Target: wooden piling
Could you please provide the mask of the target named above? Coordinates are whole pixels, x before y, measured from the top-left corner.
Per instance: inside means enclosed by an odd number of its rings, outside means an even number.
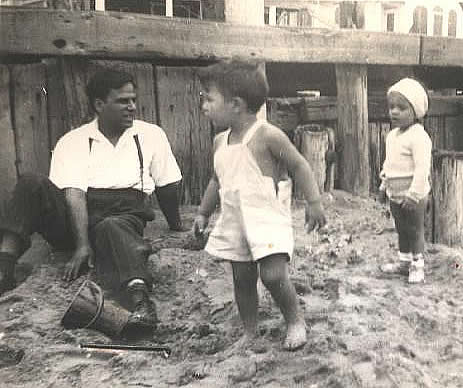
[[[433,227],[433,238],[434,242],[441,243],[451,246],[463,247],[463,163],[463,152],[447,151],[439,151],[433,153],[433,175],[432,179],[433,201],[434,212]]]
[[[338,121],[337,132],[337,139],[339,143],[340,154],[339,161],[339,182],[340,188],[354,194],[366,195],[369,193],[370,183],[369,141],[368,122],[367,83],[367,68],[365,65],[345,64],[336,64],[337,102]]]

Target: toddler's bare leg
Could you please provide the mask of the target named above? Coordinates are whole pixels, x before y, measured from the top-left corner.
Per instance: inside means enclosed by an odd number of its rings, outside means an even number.
[[[263,284],[267,287],[276,303],[279,307],[285,319],[287,326],[287,334],[283,347],[288,350],[295,350],[305,345],[306,341],[306,327],[304,319],[299,309],[297,295],[289,277],[287,261],[288,257],[286,254],[275,254],[260,260],[260,273]]]
[[[257,309],[258,305],[257,288],[257,264],[253,262],[232,262],[235,298],[244,327],[245,334],[244,338],[244,342],[250,342],[256,337],[257,321]]]

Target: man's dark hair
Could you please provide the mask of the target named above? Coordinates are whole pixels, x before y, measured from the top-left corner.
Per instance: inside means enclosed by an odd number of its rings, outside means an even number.
[[[86,88],[86,93],[88,97],[90,106],[95,111],[94,104],[96,99],[106,100],[107,97],[111,89],[118,89],[128,83],[132,83],[135,87],[134,77],[130,74],[124,71],[109,69],[104,69],[96,72],[90,79]]]
[[[258,63],[254,63],[233,59],[235,60],[222,61],[199,70],[198,74],[201,82],[206,88],[211,85],[215,85],[220,92],[227,98],[240,97],[246,102],[249,111],[256,114],[268,96],[269,88],[265,73]]]

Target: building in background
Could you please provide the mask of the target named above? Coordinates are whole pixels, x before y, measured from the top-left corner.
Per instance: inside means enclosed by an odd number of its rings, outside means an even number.
[[[463,37],[463,2],[455,0],[360,0],[356,1],[338,0],[264,0],[263,17],[266,25],[278,26],[337,29],[342,28],[351,28],[375,31],[424,34],[430,36],[438,36]],[[225,21],[225,0],[0,0],[0,6],[14,6],[62,8],[80,10],[102,10],[141,13],[168,16],[221,21]]]
[[[463,37],[463,10],[460,2],[455,0],[409,0],[395,1],[373,0],[345,1],[341,0],[265,0],[265,24],[280,26],[326,28],[330,29],[345,28],[352,28],[376,31],[407,33],[417,33],[432,36],[440,36]]]

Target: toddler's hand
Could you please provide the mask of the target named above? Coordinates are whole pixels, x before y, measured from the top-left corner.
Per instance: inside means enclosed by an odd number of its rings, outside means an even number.
[[[401,208],[406,211],[411,211],[416,210],[416,207],[417,203],[411,199],[407,197],[406,197],[401,204]]]
[[[305,222],[306,232],[310,232],[317,227],[319,228],[323,227],[326,223],[326,219],[325,217],[323,208],[320,201],[308,204],[307,203],[305,217]]]
[[[384,204],[387,202],[387,196],[385,190],[379,190],[378,194],[377,194],[376,198],[379,203]]]
[[[199,239],[200,238],[204,237],[204,232],[208,224],[209,219],[205,216],[200,214],[198,214],[195,219],[193,225],[193,232],[195,237]]]

